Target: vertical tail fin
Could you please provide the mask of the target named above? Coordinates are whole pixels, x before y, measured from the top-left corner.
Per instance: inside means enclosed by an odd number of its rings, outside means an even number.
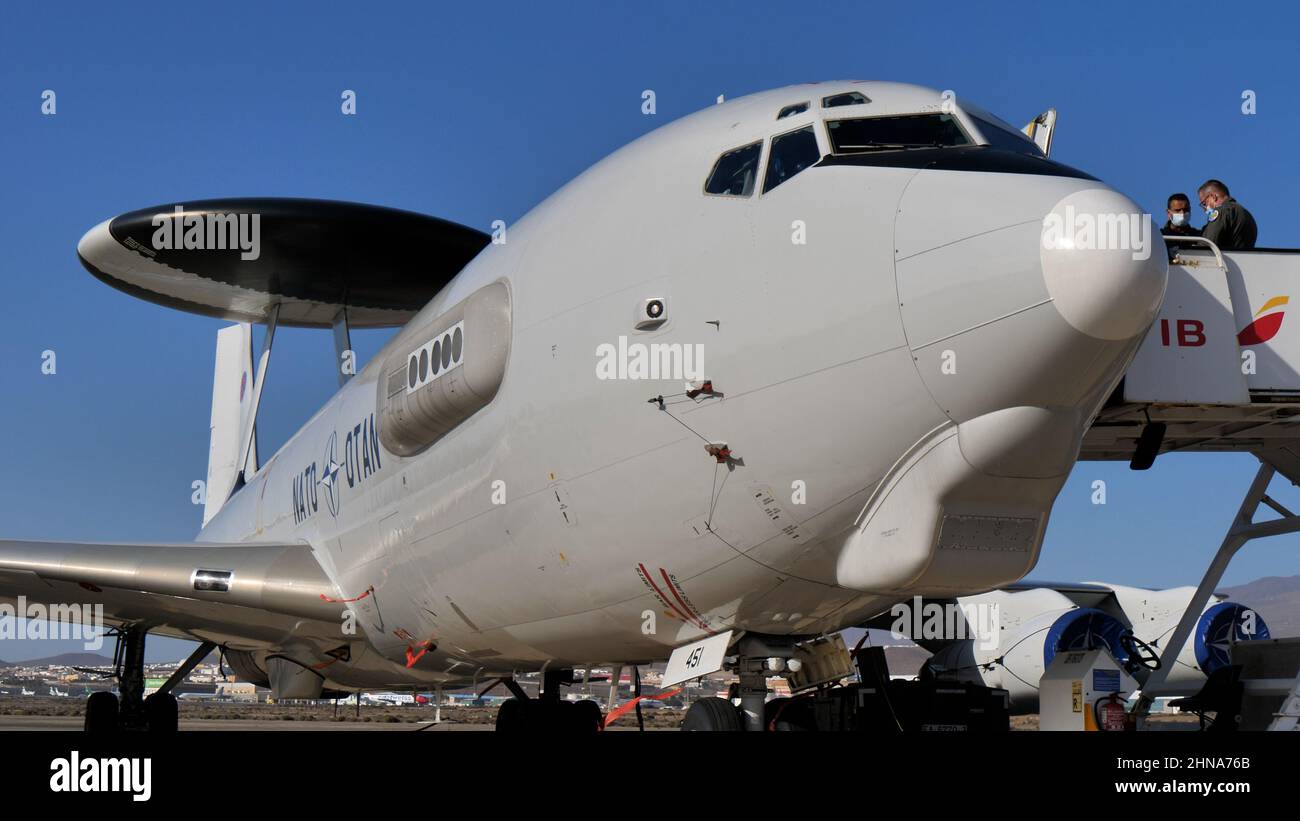
[[[246,475],[251,475],[257,469],[257,452],[255,435],[246,466],[238,465],[241,435],[246,419],[251,412],[254,381],[251,325],[242,323],[221,329],[217,334],[217,339],[210,424],[210,442],[203,525],[207,525],[230,497],[242,467]]]

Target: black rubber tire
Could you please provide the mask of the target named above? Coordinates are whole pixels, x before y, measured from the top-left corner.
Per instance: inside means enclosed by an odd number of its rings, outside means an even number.
[[[735,732],[743,730],[743,725],[739,710],[730,701],[715,697],[706,697],[697,701],[690,706],[680,726],[681,731]]]
[[[99,733],[114,732],[119,729],[118,717],[119,705],[117,697],[112,692],[103,691],[94,693],[87,698],[84,726],[84,731],[88,733]]]
[[[528,727],[527,705],[518,698],[512,698],[503,702],[498,709],[495,725],[496,732],[524,732]]]
[[[574,703],[569,717],[575,731],[583,734],[602,731],[604,727],[604,715],[599,706],[595,701],[583,699]]]
[[[148,730],[152,732],[169,733],[178,731],[179,717],[179,708],[177,698],[170,693],[161,694],[155,693],[144,699],[144,708]]]

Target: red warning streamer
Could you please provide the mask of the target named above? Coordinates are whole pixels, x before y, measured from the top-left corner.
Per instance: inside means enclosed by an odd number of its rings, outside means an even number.
[[[433,639],[423,641],[415,645],[408,645],[406,652],[406,667],[411,668],[427,653],[433,643]]]
[[[367,590],[357,597],[351,598],[342,598],[340,599],[332,598],[324,594],[320,594],[321,599],[329,603],[350,603],[359,601],[371,595],[375,591],[372,584]]]
[[[605,717],[603,726],[607,727],[619,718],[631,710],[635,708],[636,704],[644,700],[664,700],[680,693],[683,689],[679,687],[673,690],[651,696],[639,696],[612,710]]]

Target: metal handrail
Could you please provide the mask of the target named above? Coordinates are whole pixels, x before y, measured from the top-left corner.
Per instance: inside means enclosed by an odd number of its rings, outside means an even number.
[[[1203,244],[1211,250],[1215,257],[1220,267],[1226,269],[1226,264],[1219,248],[1215,243],[1203,237],[1195,236],[1174,236],[1162,235],[1166,242],[1173,242],[1182,243],[1186,242]]]

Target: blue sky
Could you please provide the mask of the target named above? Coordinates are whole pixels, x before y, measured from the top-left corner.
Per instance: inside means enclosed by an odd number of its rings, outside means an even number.
[[[76,261],[75,243],[89,227],[120,212],[162,203],[223,196],[304,196],[372,202],[433,214],[486,230],[494,219],[515,220],[570,178],[620,145],[714,100],[796,82],[843,78],[900,80],[953,90],[1017,124],[1054,105],[1061,112],[1053,156],[1095,174],[1161,214],[1167,194],[1219,176],[1257,216],[1262,246],[1300,246],[1294,140],[1300,124],[1294,65],[1295,10],[1224,15],[1209,4],[1023,4],[1001,13],[968,4],[798,3],[600,3],[388,4],[274,3],[141,7],[45,3],[0,11],[0,281],[5,285],[0,327],[0,432],[0,537],[185,541],[198,530],[202,510],[190,504],[191,482],[205,475],[214,332],[224,323],[138,302],[92,279]],[[1058,503],[1035,578],[1111,580],[1156,587],[1196,583],[1256,467],[1247,455],[1165,456],[1146,474],[1120,464],[1086,463],[1077,468]],[[264,453],[279,445],[336,389],[327,333],[282,329],[260,423]],[[1234,562],[1225,583],[1297,573],[1300,536],[1253,544]],[[67,648],[5,641],[0,659],[29,657]],[[387,339],[384,331],[353,336],[363,362]],[[46,348],[58,353],[58,375],[42,376],[39,357]],[[343,88],[358,92],[358,116],[338,112]],[[1089,502],[1095,478],[1108,483],[1107,505]],[[176,656],[180,643],[153,642],[152,658]],[[39,112],[44,89],[57,93],[57,115]],[[644,89],[657,92],[657,115],[640,113]],[[1245,89],[1257,93],[1257,114],[1240,113]]]

